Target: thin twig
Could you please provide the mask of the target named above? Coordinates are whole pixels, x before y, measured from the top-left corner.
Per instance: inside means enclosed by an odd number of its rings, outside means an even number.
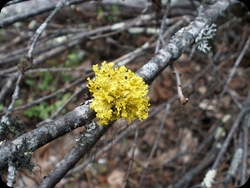
[[[202,154],[203,151],[205,151],[205,149],[210,147],[213,143],[215,139],[219,139],[220,138],[215,138],[216,133],[221,129],[225,122],[220,121],[220,122],[217,123],[216,126],[215,130],[203,140],[203,141],[196,150],[196,152],[192,157],[190,160],[191,161],[195,161],[197,157],[201,154]]]
[[[52,68],[42,68],[32,69],[25,72],[25,76],[27,74],[33,74],[39,72],[85,72],[85,73],[90,71],[91,70],[86,70],[86,68],[79,68],[81,67],[74,68],[68,67],[70,68],[64,67],[56,67]]]
[[[51,39],[46,38],[45,37],[46,41],[44,41],[42,45],[37,44],[36,48],[32,51],[32,55],[36,55],[37,57],[32,61],[35,66],[56,55],[77,45],[85,38],[91,38],[91,37],[96,35],[100,35],[100,33],[103,33],[112,31],[112,26],[113,28],[116,24],[119,25],[119,23],[117,23],[112,25],[100,27],[89,31],[86,31],[86,29],[83,29],[73,35],[69,36],[67,40],[59,43],[51,43]],[[23,48],[7,54],[3,54],[0,58],[0,65],[5,65],[3,66],[8,67],[13,66],[13,62],[16,63],[16,59],[17,60],[23,57],[27,49]],[[0,71],[0,75],[10,74],[11,72],[16,71],[15,67],[8,70],[6,70]],[[125,25],[130,21],[125,21],[124,23]],[[147,46],[143,46],[143,48],[145,47]]]
[[[33,52],[38,39],[41,35],[48,25],[49,23],[57,13],[57,12],[65,6],[69,0],[62,0],[58,3],[57,4],[55,8],[52,12],[40,26],[36,31],[35,35],[33,36],[31,44],[29,50],[27,54],[27,56],[29,59],[33,59]]]
[[[232,99],[233,101],[240,110],[244,109],[243,108],[243,105],[238,101],[236,97],[238,96],[235,94],[238,94],[234,91],[228,88],[227,91],[227,92]]]
[[[116,62],[117,62],[119,66],[125,65],[126,64],[130,62],[136,58],[140,55],[143,54],[144,51],[155,46],[156,44],[156,42],[154,41],[156,37],[156,35],[154,35],[145,43],[140,47],[130,52],[115,60],[113,61]],[[170,35],[172,35],[175,30],[181,26],[186,19],[186,17],[182,17],[182,19],[178,20],[174,25],[170,26],[166,32],[165,32],[163,37],[165,38]]]
[[[242,139],[243,151],[242,164],[242,168],[240,182],[241,185],[245,184],[247,180],[248,176],[247,172],[248,166],[248,161],[247,163],[248,157],[248,136],[250,125],[250,113],[248,112],[245,117],[244,122],[242,124],[243,135]],[[250,92],[249,93],[250,95]]]
[[[193,178],[197,176],[198,173],[207,167],[213,162],[218,151],[217,147],[216,149],[212,150],[200,161],[198,165],[186,172],[185,175],[178,179],[180,180],[172,187],[179,188],[184,188],[188,187],[189,183],[191,182]]]
[[[5,7],[15,4],[27,1],[31,1],[29,0],[11,0],[11,1],[5,4],[4,7]]]
[[[235,177],[235,176],[240,165],[241,160],[242,161],[243,154],[243,150],[240,146],[240,148],[237,148],[235,152],[232,160],[228,171],[226,176],[224,180],[224,183],[225,187],[229,187],[228,186],[233,177]]]
[[[0,103],[2,103],[2,102],[5,98],[6,95],[14,84],[13,84],[16,79],[15,75],[14,77],[13,75],[12,77],[8,79],[2,88],[0,94]]]
[[[133,145],[131,149],[132,149],[131,158],[130,160],[128,169],[126,175],[124,182],[122,187],[125,188],[126,188],[129,180],[129,176],[131,172],[132,168],[135,155],[136,148],[138,143],[138,133],[139,127],[137,124],[135,132],[134,141]]]
[[[110,25],[111,32],[103,34],[98,35],[96,36],[90,37],[90,39],[95,40],[95,39],[104,38],[117,34],[125,30],[126,30],[132,26],[140,24],[140,23],[143,19],[143,15],[139,15],[139,16],[135,18],[131,21],[116,23],[111,26]]]
[[[170,66],[173,70],[174,75],[175,73],[177,85],[178,97],[183,105],[185,105],[188,101],[189,99],[187,98],[183,95],[181,83],[180,78],[180,74],[178,70],[176,69],[174,65],[170,65]]]
[[[250,36],[249,36],[243,48],[236,61],[231,71],[230,72],[229,76],[228,76],[226,81],[225,86],[221,94],[219,95],[222,96],[223,96],[227,90],[228,86],[232,79],[235,73],[237,68],[241,62],[242,59],[249,47],[250,41]]]
[[[24,74],[20,73],[16,82],[16,85],[15,90],[12,96],[12,100],[8,108],[7,109],[6,114],[5,112],[5,117],[10,117],[13,111],[13,110],[15,103],[19,96],[20,88],[20,84],[23,77],[23,75]]]
[[[212,169],[217,169],[222,157],[226,150],[229,145],[230,142],[236,130],[240,124],[240,123],[242,120],[242,119],[245,115],[250,109],[249,107],[248,109],[244,109],[238,114],[237,118],[232,126],[232,129],[231,127],[230,131],[227,136],[223,144],[217,157],[212,166]]]
[[[166,106],[165,110],[164,115],[161,122],[160,123],[157,133],[152,149],[148,158],[145,165],[145,168],[142,170],[140,179],[139,183],[140,187],[142,187],[145,174],[148,172],[149,166],[151,162],[152,158],[155,153],[158,146],[159,140],[162,133],[163,128],[165,124],[165,121],[169,112],[170,106],[169,102]]]
[[[48,95],[46,95],[27,104],[22,106],[20,106],[14,109],[14,111],[21,110],[31,107],[40,103],[53,97],[59,96],[57,95],[60,94],[64,93],[69,89],[74,86],[86,80],[86,77],[82,77],[80,78],[68,85],[67,85],[64,87],[60,89],[55,92]]]
[[[168,0],[167,3],[164,13],[163,18],[161,24],[160,31],[157,42],[155,50],[155,54],[159,51],[161,42],[164,47],[166,43],[165,42],[163,38],[164,38],[163,36],[164,30],[165,32],[166,23],[166,19],[169,11],[171,0]]]
[[[144,51],[150,48],[152,44],[151,43],[152,40],[150,40],[149,41],[145,43],[140,47],[124,55],[113,61],[113,62],[117,63],[118,67],[119,66],[125,65],[133,60],[142,54],[143,54]],[[152,39],[154,37],[150,38]]]
[[[65,103],[61,105],[60,108],[56,109],[58,110],[48,119],[55,119],[64,108],[65,110],[65,108],[75,97],[81,93],[83,93],[83,91],[87,89],[86,86],[87,85],[84,85],[80,88],[76,89],[76,91],[64,102]]]

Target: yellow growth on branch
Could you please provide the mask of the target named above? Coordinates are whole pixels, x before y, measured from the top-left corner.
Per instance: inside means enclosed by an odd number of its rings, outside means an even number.
[[[92,81],[89,77],[88,80],[88,86],[89,90],[93,95],[94,99],[90,106],[96,112],[96,116],[100,125],[104,125],[111,121],[116,120],[120,118],[125,118],[130,122],[137,118],[140,120],[144,120],[148,117],[149,105],[149,97],[147,96],[148,90],[148,86],[143,80],[140,76],[136,76],[132,71],[128,69],[124,66],[113,68],[114,63],[107,63],[104,61],[99,69],[98,65],[92,66],[95,73],[95,77]]]

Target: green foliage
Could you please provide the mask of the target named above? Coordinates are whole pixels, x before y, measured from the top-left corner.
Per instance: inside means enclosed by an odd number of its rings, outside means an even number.
[[[67,93],[65,94],[64,94],[62,98],[54,103],[55,104],[48,104],[47,102],[43,102],[38,105],[32,107],[26,110],[25,110],[24,114],[28,117],[30,118],[34,118],[36,117],[41,119],[44,120],[50,117],[60,106],[64,104],[71,94]],[[65,111],[64,109],[63,114]]]
[[[1,102],[0,104],[0,111],[3,111],[4,110],[4,106]]]
[[[49,103],[43,102],[36,106],[34,106],[26,110],[25,110],[24,114],[30,118],[37,117],[38,117],[43,120],[49,117],[49,116],[51,109],[49,105],[47,104]]]
[[[103,19],[105,16],[104,17],[105,13],[104,9],[100,7],[100,9],[99,7],[97,11],[98,17],[99,19]]]
[[[60,84],[60,86],[66,82],[70,82],[74,80],[74,76],[70,73],[66,72],[56,72],[58,73],[46,71],[48,72],[39,72],[35,74],[32,75],[28,75],[25,81],[26,84],[31,87],[38,88],[39,92],[50,91],[48,92],[53,92],[59,88],[57,88]],[[65,60],[64,64],[60,64],[57,66],[61,68],[65,67],[69,67],[71,68],[73,67],[77,67],[83,59],[84,57],[84,53],[79,52],[76,50],[77,52],[70,53],[67,57],[66,62]],[[53,61],[54,62],[50,62],[54,67],[55,62]],[[59,79],[54,79],[57,78]],[[57,82],[54,81],[56,80]]]
[[[62,73],[63,82],[66,83],[68,83],[74,80],[74,76],[73,78],[72,74],[66,73]]]
[[[35,86],[35,81],[30,79],[25,79],[25,82],[27,85],[33,87],[31,86]]]
[[[22,104],[22,100],[21,99],[17,99],[15,103],[15,106],[20,106]]]
[[[53,73],[49,72],[42,72],[44,73],[40,73],[38,74],[43,74],[43,78],[44,78],[43,82],[39,82],[38,84],[38,88],[40,91],[44,91],[49,90],[52,92],[55,91],[55,87],[52,87],[52,84],[54,80]]]
[[[64,67],[77,67],[83,59],[84,58],[84,54],[83,53],[73,52],[74,53],[70,53],[67,58],[64,64]],[[66,82],[70,82],[74,80],[74,78],[71,73],[63,72],[60,74],[62,75],[62,79],[64,83]]]
[[[68,67],[76,67],[83,59],[84,55],[80,53],[74,52],[72,54],[71,52],[68,56],[66,61],[65,62],[65,66]]]
[[[103,8],[101,7],[97,10],[98,16],[99,19],[105,21],[115,22],[118,21],[118,17],[120,14],[120,10],[118,6],[117,5],[113,5],[108,7]],[[110,16],[107,16],[107,12],[108,14]]]
[[[62,96],[61,100],[56,101],[55,105],[54,103],[55,111],[57,109],[64,104],[71,95],[70,93],[66,93]],[[65,111],[66,110],[63,110],[63,114]]]
[[[30,93],[28,101],[32,101],[34,97],[37,98],[37,96],[42,95],[39,93],[50,93],[55,91],[60,87],[66,83],[70,82],[74,80],[74,77],[71,72],[52,72],[46,71],[48,72],[39,72],[35,74],[31,75],[28,75],[25,80],[25,82],[30,88],[31,89],[35,88],[38,92],[34,92]],[[52,104],[48,102],[43,102],[37,105],[25,110],[24,114],[28,117],[30,118],[34,118],[35,117],[44,120],[50,117],[69,97],[71,95],[68,93],[69,94],[64,94],[60,100],[58,100],[53,104]],[[68,55],[66,60],[63,64],[59,64],[58,67],[77,67],[83,59],[84,57],[84,53],[74,52]],[[54,61],[53,64],[55,63]]]
[[[53,86],[54,78],[54,76],[52,72],[42,72],[38,73],[39,77],[44,79],[42,80],[44,81],[38,81],[32,78],[28,79],[25,79],[25,82],[28,86],[38,88],[40,92],[45,91],[47,91],[48,90],[52,92],[56,90],[55,86]]]
[[[118,6],[116,5],[114,5],[110,7],[112,14],[118,16],[120,14],[120,10]]]

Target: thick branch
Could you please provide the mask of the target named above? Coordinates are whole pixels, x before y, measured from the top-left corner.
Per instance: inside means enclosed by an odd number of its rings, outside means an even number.
[[[24,152],[33,151],[44,145],[61,136],[73,130],[90,122],[95,116],[94,111],[89,108],[89,102],[91,101],[86,101],[84,105],[79,106],[72,111],[63,116],[57,120],[48,123],[30,132],[26,133],[12,141],[8,141],[2,144],[0,148],[0,170],[6,168],[8,157],[17,149],[21,146],[23,142],[27,143]]]
[[[40,14],[49,12],[50,11],[55,9],[56,8],[56,4],[51,4],[45,7],[39,8],[38,8],[34,10],[31,9],[29,12],[27,12],[20,14],[9,17],[4,19],[0,21],[0,28],[3,28],[12,24],[19,21],[35,16]],[[69,5],[81,3],[85,0],[74,0],[69,2]]]
[[[54,187],[69,170],[81,159],[83,155],[87,154],[93,147],[97,142],[105,133],[110,127],[112,125],[111,123],[107,125],[103,126],[99,126],[98,124],[92,123],[84,134],[77,140],[77,144],[63,160],[62,159],[44,180],[43,178],[42,184],[41,182],[40,188],[50,188]]]
[[[180,57],[183,52],[184,52],[185,48],[191,46],[198,35],[205,26],[210,25],[215,22],[218,17],[223,15],[224,11],[229,7],[231,1],[227,0],[218,0],[215,4],[211,5],[207,10],[202,13],[193,21],[186,27],[183,28],[176,33],[167,44],[165,47],[158,51],[158,53],[146,64],[139,70],[137,74],[143,78],[147,84],[151,84],[151,83],[159,74],[162,71],[171,63]]]

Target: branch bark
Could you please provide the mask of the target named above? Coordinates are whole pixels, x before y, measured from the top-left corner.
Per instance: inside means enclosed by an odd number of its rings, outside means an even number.
[[[110,127],[111,127],[112,123],[109,124],[104,126],[99,126],[99,125],[95,123],[91,123],[88,127],[89,127],[85,133],[77,140],[77,142],[76,146],[72,149],[68,155],[64,157],[64,159],[59,162],[56,166],[49,174],[46,178],[44,178],[39,188],[53,188],[66,174],[82,157],[84,155],[88,153],[98,141],[106,132]]]
[[[194,42],[195,39],[201,31],[206,26],[208,26],[215,22],[220,16],[222,16],[231,3],[233,3],[233,0],[218,0],[216,3],[210,6],[203,12],[193,21],[187,26],[178,31],[170,40],[165,47],[164,47],[146,64],[136,73],[143,78],[147,84],[151,84],[151,83],[159,74],[162,71],[170,64],[174,61],[179,58],[184,51],[186,47],[191,46]]]
[[[79,106],[72,111],[68,113],[60,118],[54,121],[50,122],[27,133],[19,137],[12,141],[7,141],[1,144],[0,149],[0,170],[6,169],[8,158],[23,144],[24,140],[26,142],[23,153],[28,152],[32,152],[55,139],[81,126],[88,124],[95,116],[95,112],[89,108],[90,101],[86,101],[83,105]]]

